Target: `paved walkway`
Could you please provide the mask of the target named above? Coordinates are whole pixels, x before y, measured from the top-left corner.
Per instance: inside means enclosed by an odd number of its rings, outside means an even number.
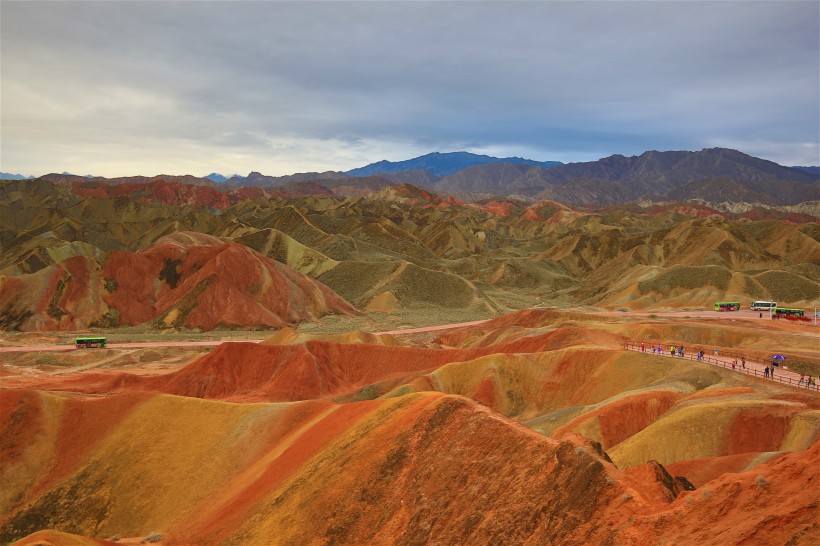
[[[796,387],[803,388],[817,392],[820,391],[820,378],[814,377],[816,384],[810,388],[806,383],[800,383],[800,374],[787,369],[788,364],[777,366],[772,378],[765,377],[765,367],[770,363],[753,362],[747,359],[745,370],[741,364],[741,360],[738,356],[734,371]],[[736,357],[720,355],[720,347],[718,357],[712,353],[705,353],[702,362],[731,369]],[[641,341],[628,341],[624,343],[626,349],[641,352]],[[665,352],[653,356],[676,359],[681,358],[670,354],[670,344],[664,345]],[[685,352],[684,359],[697,361],[697,350],[694,354]],[[645,347],[645,353],[652,355],[650,342]]]

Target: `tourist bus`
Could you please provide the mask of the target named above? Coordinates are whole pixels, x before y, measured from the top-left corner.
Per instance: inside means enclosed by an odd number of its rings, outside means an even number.
[[[805,313],[803,309],[789,308],[780,308],[778,307],[774,309],[774,314],[777,316],[792,316],[803,317]]]
[[[75,339],[75,345],[77,349],[84,348],[102,348],[106,347],[106,337],[79,337]]]
[[[768,310],[773,309],[777,307],[777,303],[772,301],[754,301],[751,306],[751,310]]]
[[[740,302],[716,302],[714,308],[715,311],[736,311],[740,310]]]

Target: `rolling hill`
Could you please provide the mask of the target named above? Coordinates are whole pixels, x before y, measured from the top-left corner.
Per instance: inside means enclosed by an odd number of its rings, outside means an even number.
[[[160,534],[164,544],[303,543],[485,543],[489,538],[504,543],[678,543],[682,536],[704,544],[748,542],[810,544],[820,536],[815,517],[820,495],[811,485],[820,456],[820,398],[815,394],[703,363],[622,350],[622,343],[639,331],[643,339],[726,344],[753,351],[777,338],[798,352],[812,351],[813,340],[782,325],[774,333],[757,321],[676,324],[541,309],[509,314],[486,323],[445,332],[429,347],[403,345],[395,338],[380,344],[363,332],[327,340],[277,334],[265,343],[228,343],[178,369],[138,374],[118,369],[61,374],[6,374],[0,404],[0,478],[0,541],[83,544],[112,537],[126,544]]]
[[[174,181],[13,180],[0,184],[0,314],[5,343],[64,342],[80,331],[163,338],[226,334],[225,329],[273,329],[262,343],[236,342],[189,354],[173,347],[0,355],[0,542],[111,545],[161,539],[163,544],[375,543],[636,544],[817,543],[815,469],[820,462],[820,401],[816,393],[698,362],[622,350],[627,339],[682,345],[690,352],[719,345],[763,363],[776,347],[793,363],[817,366],[817,346],[806,325],[746,317],[724,320],[698,317],[717,300],[774,299],[789,306],[809,306],[820,297],[820,236],[816,202],[787,207],[699,201],[647,202],[591,207],[499,197],[469,203],[376,175],[290,182],[273,188],[195,185]],[[420,335],[385,330],[478,319],[486,322]],[[497,164],[508,176],[538,167]],[[686,308],[673,320],[653,314]],[[644,317],[617,312],[643,309]]]
[[[161,238],[147,249],[138,252],[112,251],[101,265],[86,255],[74,256],[30,274],[0,278],[0,324],[5,329],[40,330],[75,330],[93,327],[111,327],[152,323],[156,328],[181,327],[211,330],[217,327],[279,327],[305,320],[314,320],[326,313],[355,313],[354,308],[324,285],[241,244],[221,241],[208,235],[181,232]]]
[[[155,282],[164,266],[154,245],[185,232],[176,245],[191,246],[191,264],[231,263],[214,269],[215,279],[231,278],[230,268],[249,268],[263,275],[241,289],[266,286],[268,275],[282,264],[323,284],[359,309],[381,309],[386,317],[422,316],[443,322],[487,318],[501,312],[537,305],[584,305],[613,309],[708,308],[717,300],[773,299],[789,306],[809,305],[820,295],[820,239],[815,208],[809,202],[798,208],[715,206],[701,201],[615,205],[599,209],[575,208],[550,201],[536,202],[496,199],[467,204],[409,185],[392,186],[385,178],[373,177],[296,183],[276,188],[215,188],[158,181],[151,183],[52,183],[44,180],[3,182],[0,186],[0,283],[5,328],[37,329],[85,327],[95,324],[153,323],[166,309],[156,288],[133,287],[139,294],[151,294],[143,313],[128,302],[144,300],[143,296],[114,297],[109,287],[126,275],[106,272],[117,259],[148,276],[140,282]],[[94,304],[74,307],[68,294],[88,294]],[[253,324],[273,326],[280,323],[254,315]],[[164,256],[183,265],[188,257]],[[205,291],[202,278],[193,284]]]

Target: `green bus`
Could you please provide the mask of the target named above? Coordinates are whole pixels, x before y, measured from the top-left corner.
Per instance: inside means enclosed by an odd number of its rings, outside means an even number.
[[[805,313],[803,309],[789,308],[778,308],[780,307],[774,309],[774,314],[778,316],[796,316],[803,317]]]
[[[75,345],[77,349],[86,348],[102,348],[106,347],[106,337],[79,337],[75,339]]]
[[[736,311],[740,310],[740,302],[716,302],[714,308],[715,311]]]

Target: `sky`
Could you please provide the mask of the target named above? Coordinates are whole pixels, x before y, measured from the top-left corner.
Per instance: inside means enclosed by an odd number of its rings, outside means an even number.
[[[692,150],[723,146],[785,165],[820,165],[820,2],[765,1],[441,2],[49,2],[1,0],[0,5],[0,171],[28,175],[64,172],[110,176],[263,172],[268,175],[347,170],[384,159],[398,161],[433,152],[460,151],[566,162],[591,161],[614,154],[638,155],[648,150]]]

